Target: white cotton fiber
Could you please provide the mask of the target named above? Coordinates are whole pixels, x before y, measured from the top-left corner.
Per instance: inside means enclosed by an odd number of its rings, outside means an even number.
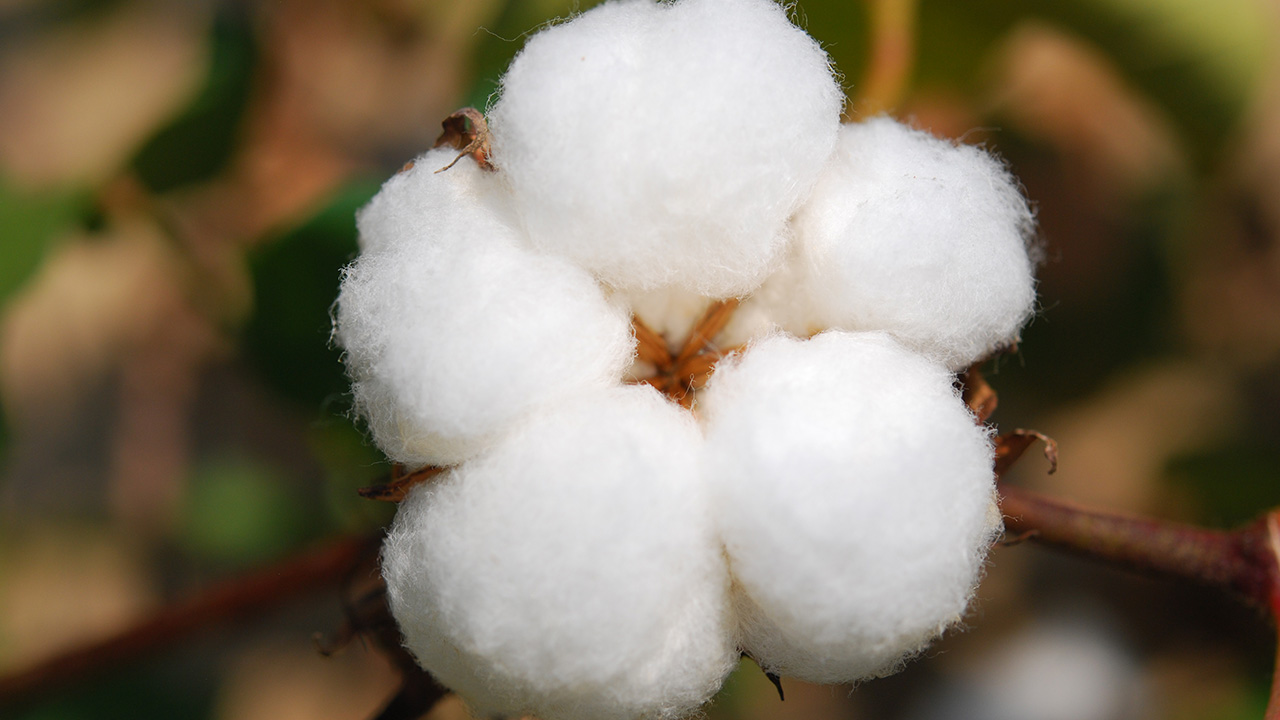
[[[743,345],[749,341],[780,332],[806,338],[827,328],[816,323],[812,300],[806,286],[807,277],[801,270],[797,250],[793,245],[777,271],[768,277],[760,287],[744,298],[725,328],[720,340],[728,347]]]
[[[654,332],[665,337],[669,342],[678,346],[688,337],[694,326],[712,304],[712,299],[680,287],[669,286],[645,291],[621,291],[611,294],[613,300],[629,308],[632,314]]]
[[[854,681],[890,672],[960,618],[975,587],[993,532],[987,516],[993,485],[991,444],[961,401],[945,368],[904,348],[885,334],[831,331],[806,341],[776,335],[752,346],[738,362],[718,369],[699,405],[706,426],[706,472],[733,576],[744,647],[766,670],[808,681],[826,683]]]
[[[335,339],[344,349],[357,411],[366,418],[375,441],[392,460],[410,465],[453,464],[479,453],[513,422],[550,400],[617,383],[630,360],[633,341],[626,310],[608,302],[592,276],[563,259],[545,256],[524,247],[502,212],[500,182],[465,159],[447,172],[435,173],[457,153],[433,150],[417,160],[413,168],[392,178],[358,217],[364,251],[344,275],[335,317]]]
[[[489,115],[494,161],[509,181],[519,210],[536,247],[568,256],[614,287],[646,289],[672,283],[714,298],[749,292],[768,273],[786,240],[784,223],[812,186],[835,143],[843,95],[829,68],[827,57],[814,40],[790,23],[782,7],[772,0],[683,0],[671,4],[640,0],[607,3],[532,37],[503,77],[501,92]]]
[[[709,700],[737,661],[727,597],[729,578],[713,531],[705,486],[698,477],[699,431],[691,416],[648,387],[634,386],[578,396],[518,427],[490,452],[413,491],[400,508],[383,551],[383,566],[392,610],[403,631],[406,645],[428,671],[467,700],[479,717],[536,715],[544,720],[600,720],[632,718],[677,718]]]
[[[842,127],[837,148],[826,171],[796,218],[795,226],[819,324],[850,330],[885,330],[913,348],[931,355],[957,371],[1014,340],[1034,309],[1034,259],[1029,252],[1034,220],[1015,180],[1000,162],[979,148],[954,144],[882,117]]]

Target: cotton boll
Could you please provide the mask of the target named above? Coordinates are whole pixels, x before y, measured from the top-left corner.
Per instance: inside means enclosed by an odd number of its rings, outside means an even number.
[[[885,334],[830,332],[805,341],[777,335],[750,347],[740,361],[718,369],[699,406],[705,422],[707,447],[705,467],[735,583],[744,649],[767,669],[815,683],[847,682],[889,673],[959,619],[974,589],[993,534],[988,512],[993,486],[992,449],[987,436],[962,403],[945,368],[904,348]]]
[[[335,339],[343,347],[357,411],[366,418],[375,441],[392,460],[410,465],[457,463],[483,450],[511,423],[550,400],[617,383],[630,358],[633,343],[625,310],[608,302],[591,275],[562,259],[540,255],[519,245],[519,236],[493,205],[496,191],[483,187],[489,176],[467,176],[466,162],[438,175],[440,153],[428,153],[411,169],[391,179],[359,217],[366,250],[345,273],[336,311]]]
[[[605,4],[532,37],[503,77],[501,93],[489,116],[494,162],[507,177],[532,241],[542,249],[568,256],[614,287],[650,289],[673,283],[708,297],[728,297],[749,292],[769,273],[785,242],[784,222],[811,188],[834,145],[843,96],[830,71],[827,56],[812,39],[789,22],[782,7],[771,0],[686,0],[671,4],[627,0]]]
[[[480,716],[535,714],[545,720],[679,717],[710,699],[737,660],[727,599],[728,577],[712,527],[705,486],[698,476],[699,431],[691,416],[646,387],[621,387],[575,398],[518,427],[490,452],[450,472],[442,481],[417,488],[400,508],[382,554],[390,602],[410,650],[435,677],[464,697]]]
[[[1029,248],[1034,219],[1014,180],[1000,162],[981,149],[950,143],[883,117],[843,127],[834,157],[795,222],[819,323],[848,330],[886,330],[911,347],[934,357],[956,371],[1013,341],[1034,310],[1034,260]]]

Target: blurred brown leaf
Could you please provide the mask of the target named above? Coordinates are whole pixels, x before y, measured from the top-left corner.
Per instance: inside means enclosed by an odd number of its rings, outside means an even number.
[[[1174,455],[1206,447],[1232,432],[1232,419],[1239,417],[1232,386],[1209,367],[1188,363],[1170,363],[1136,369],[1112,379],[1099,393],[1055,414],[1035,421],[1037,427],[1054,438],[1062,449],[1065,463],[1054,475],[1045,475],[1041,463],[1021,462],[1013,470],[1026,484],[1086,504],[1106,507],[1118,511],[1164,514],[1170,501],[1163,482],[1166,464]]]
[[[334,657],[321,656],[305,643],[285,640],[261,643],[245,652],[234,662],[224,683],[214,717],[230,720],[348,720],[366,717],[397,688],[397,673],[380,654],[357,645]]]
[[[1093,174],[1117,190],[1128,191],[1165,180],[1168,173],[1186,170],[1173,129],[1158,107],[1127,84],[1105,54],[1090,45],[1086,40],[1039,21],[1024,21],[1009,34],[994,63],[990,110],[1011,120],[1014,125],[1030,135],[1040,137],[1089,165]]]
[[[158,329],[174,307],[182,305],[181,266],[156,226],[145,220],[132,218],[98,236],[69,238],[53,251],[37,274],[6,308],[0,330],[0,394],[12,419],[35,418],[51,414],[76,399],[86,386],[117,365],[129,350]]]
[[[97,183],[114,173],[162,121],[176,113],[198,89],[208,67],[207,31],[210,20],[205,3],[132,2],[122,4],[108,15],[61,28],[47,34],[8,42],[0,53],[0,157],[0,165],[19,182],[34,186],[64,183]]]
[[[13,671],[89,639],[105,636],[136,620],[156,605],[158,600],[142,549],[119,534],[48,523],[9,534],[0,550],[0,620],[0,671]]]

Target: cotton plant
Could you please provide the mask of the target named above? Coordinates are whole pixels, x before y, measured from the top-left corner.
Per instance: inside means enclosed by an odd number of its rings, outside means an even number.
[[[825,683],[857,682],[893,672],[963,617],[1001,523],[995,499],[991,432],[960,399],[955,373],[1015,343],[1034,306],[1033,218],[1016,182],[997,159],[882,117],[841,125],[842,90],[825,53],[773,0],[612,1],[532,36],[505,74],[499,94],[463,156],[450,147],[429,150],[392,178],[357,217],[362,253],[345,273],[335,315],[335,338],[344,349],[356,409],[392,462],[434,471],[403,500],[381,555],[390,607],[417,662],[483,715],[534,715],[547,720],[673,718],[693,713],[713,696],[743,654],[772,674]]]

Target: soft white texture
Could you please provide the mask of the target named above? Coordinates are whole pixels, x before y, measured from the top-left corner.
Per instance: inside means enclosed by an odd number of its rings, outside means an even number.
[[[335,320],[335,339],[344,349],[357,411],[366,418],[376,444],[393,460],[410,465],[455,464],[489,447],[512,423],[550,400],[617,383],[630,360],[633,341],[626,311],[607,301],[593,277],[563,259],[541,255],[525,248],[502,210],[502,185],[466,159],[447,172],[437,173],[456,153],[439,149],[419,158],[413,168],[391,178],[358,217],[363,254],[344,274]]]
[[[846,682],[886,674],[960,618],[976,585],[993,530],[987,514],[993,488],[992,451],[985,428],[978,426],[960,399],[945,368],[905,349],[885,334],[832,331],[805,341],[778,335],[749,348],[740,361],[718,369],[699,407],[705,420],[707,443],[705,469],[733,574],[744,649],[764,667],[782,675],[820,683]]]
[[[610,2],[533,36],[503,76],[501,94],[489,114],[494,160],[508,180],[534,245],[571,258],[614,287],[647,289],[674,283],[707,296],[726,297],[748,292],[770,271],[787,238],[785,221],[809,191],[834,147],[843,95],[830,70],[828,58],[814,40],[790,23],[782,7],[772,0],[685,0],[665,5],[646,0]]]
[[[382,555],[392,609],[404,633],[406,644],[425,668],[468,701],[478,716],[534,714],[545,720],[679,717],[709,700],[736,662],[728,601],[728,576],[713,530],[705,487],[698,476],[699,431],[692,417],[647,387],[631,386],[578,397],[520,426],[490,452],[450,472],[443,480],[418,487],[401,506]]]
[[[680,287],[669,286],[645,291],[620,291],[612,294],[612,299],[630,308],[631,313],[649,328],[677,346],[688,338],[694,326],[713,302],[710,298]]]
[[[818,324],[846,330],[886,330],[909,346],[936,358],[955,371],[1016,340],[1034,305],[1034,260],[1030,251],[1034,220],[1015,180],[1000,162],[979,148],[953,144],[882,116],[842,127],[833,159],[794,222]]]
[[[816,322],[811,298],[806,285],[809,278],[801,271],[797,249],[793,244],[778,270],[768,277],[760,287],[744,298],[721,334],[721,342],[730,348],[773,333],[782,332],[799,337],[807,337],[827,329]]]

